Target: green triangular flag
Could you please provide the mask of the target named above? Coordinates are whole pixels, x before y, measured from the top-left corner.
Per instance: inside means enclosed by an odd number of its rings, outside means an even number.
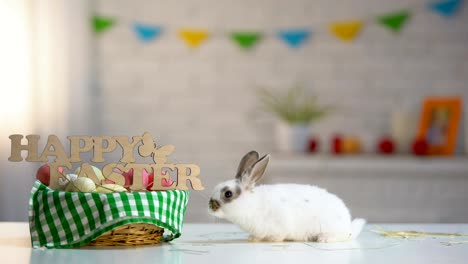
[[[236,42],[239,46],[245,49],[248,49],[252,47],[260,40],[262,36],[261,33],[255,32],[232,32],[231,35],[232,40]]]
[[[97,16],[93,16],[92,20],[92,24],[94,32],[97,33],[101,33],[105,31],[111,27],[115,24],[115,19],[107,17],[99,16],[95,15]]]
[[[411,15],[409,11],[408,10],[404,10],[402,11],[396,12],[384,15],[377,18],[378,23],[379,23],[386,27],[395,32],[399,32],[403,27],[410,17]]]

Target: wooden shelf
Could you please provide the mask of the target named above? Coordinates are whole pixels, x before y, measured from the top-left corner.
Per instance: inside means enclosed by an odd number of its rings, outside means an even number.
[[[436,157],[423,157],[396,155],[389,156],[375,155],[342,155],[338,156],[324,155],[319,154],[315,155],[295,155],[273,154],[270,161],[269,167],[274,170],[281,169],[300,169],[304,170],[309,169],[351,170],[355,171],[364,170],[407,171],[416,171],[420,172],[425,171],[433,171],[454,173],[465,172],[468,177],[468,156]]]

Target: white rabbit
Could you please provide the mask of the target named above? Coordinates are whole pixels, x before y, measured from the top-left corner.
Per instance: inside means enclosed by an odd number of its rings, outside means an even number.
[[[302,241],[335,242],[344,241],[356,238],[363,228],[366,222],[363,218],[351,220],[350,212],[342,200],[335,195],[327,192],[326,190],[315,186],[295,184],[262,185],[255,187],[255,185],[263,175],[269,160],[269,154],[259,158],[258,152],[252,151],[244,156],[239,165],[235,179],[224,182],[216,186],[209,202],[209,213],[217,217],[226,219],[238,225],[244,230],[250,234],[250,240],[257,241]]]

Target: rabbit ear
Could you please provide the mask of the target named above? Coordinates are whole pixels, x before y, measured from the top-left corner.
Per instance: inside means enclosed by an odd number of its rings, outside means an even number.
[[[235,179],[241,179],[242,175],[243,175],[244,171],[248,170],[254,163],[258,161],[259,158],[259,154],[255,151],[251,151],[244,155],[245,156],[241,159],[237,172]]]
[[[270,155],[267,154],[258,160],[251,168],[248,172],[244,174],[241,180],[247,187],[249,189],[253,188],[255,185],[261,178],[264,174],[269,161],[269,159]]]

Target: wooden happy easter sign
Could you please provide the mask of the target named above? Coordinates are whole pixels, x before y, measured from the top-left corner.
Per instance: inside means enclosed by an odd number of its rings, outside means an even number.
[[[121,174],[113,170],[116,168],[123,172],[133,169],[133,183],[129,189],[135,191],[144,190],[143,181],[143,170],[155,172],[152,190],[170,190],[175,189],[188,190],[187,180],[194,190],[204,190],[200,178],[200,167],[194,164],[177,164],[167,163],[167,158],[175,149],[173,145],[166,145],[157,147],[153,138],[147,131],[142,136],[133,136],[131,140],[126,136],[67,136],[70,146],[70,152],[68,156],[64,147],[56,135],[49,135],[47,142],[42,153],[38,152],[39,135],[26,135],[27,144],[20,143],[24,135],[10,135],[11,145],[11,154],[8,160],[15,162],[22,161],[21,151],[27,151],[26,161],[33,162],[46,162],[50,167],[50,188],[57,189],[59,185],[59,178],[64,176],[59,171],[59,167],[72,169],[72,163],[82,162],[80,154],[92,151],[92,162],[99,163],[105,162],[102,154],[112,152],[119,146],[122,152],[122,157],[118,163],[110,163],[105,165],[102,170],[104,180],[98,178],[90,164],[82,163],[78,177],[89,177],[97,184],[103,184],[106,179],[114,182],[119,185],[124,186],[126,178]],[[136,147],[140,157],[151,157],[155,163],[148,164],[135,163],[134,151]],[[169,173],[165,174],[165,170],[175,171],[178,179],[169,186],[165,186],[161,183],[163,179],[167,182],[171,181]],[[47,163],[50,157],[55,157],[55,161]]]

